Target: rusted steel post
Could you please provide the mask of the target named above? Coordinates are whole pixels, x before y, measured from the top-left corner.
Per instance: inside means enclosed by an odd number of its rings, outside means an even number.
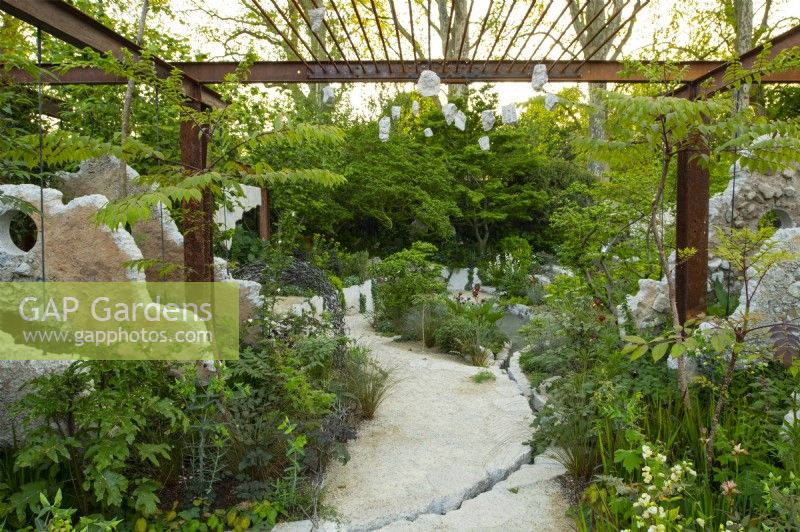
[[[265,187],[261,187],[261,204],[259,210],[259,237],[263,240],[269,240],[271,236],[270,217],[269,190]]]
[[[184,201],[182,205],[183,217],[185,279],[188,282],[213,282],[213,195],[209,189],[203,189],[201,200]],[[194,123],[190,121],[183,121],[180,125],[180,140],[181,162],[194,173],[202,172],[206,168],[207,150],[207,142],[206,127]]]
[[[697,156],[708,151],[704,139],[698,135],[693,140],[692,144],[678,153],[677,186],[676,246],[679,258],[681,250],[692,247],[695,251],[691,258],[676,261],[676,293],[678,312],[681,322],[706,311],[707,306],[709,203],[709,172],[706,166],[701,165]]]

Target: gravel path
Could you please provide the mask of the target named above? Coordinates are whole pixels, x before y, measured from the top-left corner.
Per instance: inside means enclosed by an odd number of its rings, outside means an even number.
[[[333,463],[326,475],[324,504],[335,509],[343,530],[454,530],[554,531],[571,530],[573,525],[563,516],[567,506],[558,494],[554,478],[563,473],[563,468],[551,461],[530,466],[530,449],[522,443],[529,437],[532,414],[526,399],[502,370],[492,368],[497,380],[476,384],[469,378],[479,370],[455,359],[424,348],[419,343],[395,342],[372,331],[365,316],[357,315],[346,318],[351,337],[372,348],[374,357],[383,367],[391,370],[394,383],[374,419],[361,426],[358,438],[348,444],[350,459],[347,464]]]

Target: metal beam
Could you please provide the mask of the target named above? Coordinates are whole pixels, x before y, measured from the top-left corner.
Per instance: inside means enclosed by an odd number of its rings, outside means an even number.
[[[0,9],[16,17],[37,27],[59,39],[80,48],[88,47],[102,53],[111,52],[116,58],[123,59],[125,49],[136,57],[141,56],[142,49],[135,43],[118,34],[98,21],[62,0],[0,0]],[[211,107],[222,107],[226,105],[216,91],[200,86],[197,101],[203,105]],[[152,58],[159,76],[166,77],[175,68],[159,58]],[[182,72],[184,92],[188,95],[196,93],[198,81]]]
[[[300,61],[260,62],[251,65],[246,83],[369,82],[415,82],[419,75],[411,69],[401,72],[400,61],[378,61],[374,64],[352,65],[353,72],[336,72],[323,61],[322,66],[311,63],[308,68]],[[512,60],[489,61],[486,72],[475,71],[470,72],[468,67],[472,62],[466,59],[459,61],[449,60],[447,71],[443,71],[440,60],[420,63],[420,67],[434,70],[447,83],[487,82],[529,82],[531,74],[521,63]],[[579,70],[559,72],[557,67],[551,71],[550,82],[648,83],[648,79],[637,72],[623,78],[625,66],[621,61],[589,61]],[[56,73],[57,65],[42,65],[51,72],[43,78],[46,84],[120,84],[128,82],[124,77],[110,75],[98,69],[82,67],[73,69],[63,73]],[[239,64],[235,62],[175,62],[174,66],[184,72],[199,84],[223,82],[226,74],[234,72]],[[725,63],[718,61],[691,61],[678,63],[678,67],[686,67],[684,79],[695,79]],[[21,70],[11,70],[12,78],[19,83],[33,83],[37,81]],[[787,73],[775,77],[775,81],[789,81],[800,82],[800,72]],[[548,65],[558,66],[568,61],[542,61]]]
[[[727,88],[730,84],[724,80],[725,73],[730,65],[728,61],[693,80],[689,78],[687,84],[673,92],[672,96],[690,97],[693,91],[692,84],[697,86],[696,98],[708,97]],[[769,59],[773,58],[781,51],[793,48],[800,47],[800,24],[767,42],[770,44]],[[800,71],[793,69],[788,71],[772,74],[765,77],[764,82],[786,82],[797,83],[800,79]],[[744,69],[749,70],[753,68],[756,61],[765,48],[765,44],[762,44],[741,55],[739,61]]]
[[[213,195],[209,188],[203,188],[201,199],[182,202],[183,220],[184,252],[185,281],[190,282],[210,282],[214,280],[213,271]],[[182,164],[193,173],[202,173],[207,166],[208,128],[185,119],[181,121],[179,141]]]
[[[706,311],[708,287],[708,236],[710,188],[709,173],[708,167],[700,164],[698,156],[703,152],[707,153],[704,140],[698,136],[693,139],[693,145],[678,153],[677,169],[676,236],[676,247],[678,254],[682,249],[691,248],[695,250],[691,256],[683,261],[677,259],[675,272],[677,309],[681,323]]]

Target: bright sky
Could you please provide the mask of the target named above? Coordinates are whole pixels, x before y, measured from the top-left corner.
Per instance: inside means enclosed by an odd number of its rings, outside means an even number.
[[[198,33],[199,28],[212,27],[223,33],[230,34],[235,26],[233,22],[212,18],[196,8],[201,5],[204,10],[227,17],[235,17],[245,11],[239,0],[171,0],[171,5],[184,23],[169,23],[170,32],[189,37],[194,52],[206,54],[211,59],[239,59],[235,57],[226,57],[224,49],[219,43],[209,42]],[[639,56],[642,48],[652,44],[655,32],[665,32],[675,11],[686,12],[688,4],[697,9],[710,8],[716,4],[715,0],[653,0],[638,13],[634,32],[624,49],[621,58]],[[770,25],[776,28],[775,35],[792,24],[785,18],[798,15],[795,8],[800,0],[774,0],[770,17]],[[496,88],[501,104],[526,101],[534,94],[528,83],[500,83]],[[374,101],[381,96],[376,84],[357,84],[351,94],[351,101],[355,108],[367,113],[364,102]],[[263,41],[256,41],[248,36],[242,36],[235,41],[243,51],[251,46],[262,59],[277,59],[276,51]],[[682,30],[676,34],[664,35],[661,39],[678,46],[688,43],[692,29],[686,20],[681,20]],[[524,1],[517,3],[504,33],[507,38],[511,35],[530,4]],[[473,11],[471,33],[474,37],[478,30],[477,22],[483,19],[489,5],[488,0],[475,0]],[[561,0],[556,0],[542,24],[545,28],[561,11],[565,4]],[[409,18],[406,2],[395,1],[398,19],[406,25]],[[390,91],[413,91],[413,84],[396,84],[383,86]],[[420,12],[415,11],[418,40],[426,24]],[[760,21],[763,11],[764,0],[755,0],[755,20]],[[478,56],[485,55],[493,40],[485,38]],[[434,50],[441,50],[441,43],[434,37],[432,44],[434,58],[442,55]],[[572,40],[574,33],[570,27],[560,41],[568,43]],[[556,92],[566,85],[547,84],[545,91]],[[495,57],[505,49],[505,43],[501,42],[495,50]],[[557,47],[550,55],[551,60],[559,56],[560,51]],[[623,12],[622,19],[626,19],[631,11],[630,6]],[[535,37],[528,46],[531,53],[537,42]],[[566,25],[570,19],[568,13],[561,19]],[[261,0],[267,10],[271,5],[270,1]],[[403,51],[406,57],[412,56],[409,48]],[[509,56],[514,57],[518,51],[512,48]],[[549,49],[549,43],[545,43],[541,50]],[[341,7],[348,3],[339,1],[337,5]],[[427,46],[424,37],[421,45]],[[517,42],[521,44],[524,39],[518,38]],[[371,15],[364,7],[365,15]],[[356,31],[358,26],[353,26],[351,30]]]

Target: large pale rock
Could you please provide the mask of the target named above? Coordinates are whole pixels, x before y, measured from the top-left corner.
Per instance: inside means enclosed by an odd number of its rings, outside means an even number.
[[[147,281],[183,281],[183,273],[181,269],[184,264],[183,245],[183,238],[168,209],[162,205],[158,205],[152,209],[151,216],[146,220],[137,223],[132,229],[133,237],[144,258],[166,262],[179,266],[166,276],[159,275],[159,268],[151,268],[146,273]],[[112,156],[104,156],[94,159],[89,159],[82,162],[77,173],[62,172],[58,174],[63,184],[61,188],[66,199],[73,199],[88,195],[99,194],[106,197],[111,202],[123,197],[121,178],[121,160]],[[153,188],[142,185],[139,181],[139,174],[132,167],[125,165],[129,182],[128,191],[129,195],[144,193]]]
[[[769,271],[755,292],[751,286],[752,301],[750,311],[754,324],[766,324],[775,323],[800,316],[800,228],[779,229],[771,238],[771,242],[775,244],[775,249],[785,251],[793,255],[793,259],[779,264]],[[743,314],[746,295],[744,286],[740,293],[740,304],[734,313],[733,318],[740,318]]]
[[[123,197],[122,182],[122,167],[120,159],[112,156],[103,156],[81,162],[78,171],[73,173],[67,172],[61,172],[57,174],[63,183],[60,188],[67,199],[74,199],[83,196],[98,194],[102,195],[112,201]],[[138,182],[139,173],[129,166],[125,165],[129,185],[128,188],[129,194],[138,194],[148,190]]]
[[[441,276],[448,280],[448,291],[459,292],[469,292],[475,284],[480,284],[484,288],[481,280],[479,276],[479,272],[478,268],[462,268],[451,270],[444,268]]]
[[[144,274],[126,266],[129,261],[142,259],[142,254],[131,235],[123,230],[113,231],[92,221],[93,215],[107,203],[106,197],[96,194],[77,198],[64,205],[61,191],[44,188],[45,270],[46,279],[54,281],[144,281]],[[30,251],[25,252],[16,247],[10,238],[9,225],[15,210],[7,205],[0,205],[0,280],[31,280],[41,277],[42,250],[39,241]],[[40,189],[37,185],[0,185],[2,193],[28,202],[39,208]],[[31,216],[38,229],[41,228],[41,215],[37,212]]]
[[[229,272],[227,262],[223,259],[219,257],[215,257],[214,262],[214,269],[215,281],[220,282],[234,282],[239,284],[239,318],[242,323],[257,316],[258,310],[264,305],[264,298],[261,292],[262,287],[260,283],[253,281],[237,279],[233,278]]]
[[[355,314],[360,313],[361,301],[363,297],[364,303],[364,312],[371,312],[374,308],[372,297],[372,281],[370,279],[360,285],[347,286],[343,290],[345,302],[345,310],[347,314]]]
[[[660,281],[649,279],[641,279],[639,282],[639,291],[635,294],[626,296],[626,303],[637,329],[645,329],[657,326],[666,322],[668,317],[669,307],[668,290],[665,278]]]

